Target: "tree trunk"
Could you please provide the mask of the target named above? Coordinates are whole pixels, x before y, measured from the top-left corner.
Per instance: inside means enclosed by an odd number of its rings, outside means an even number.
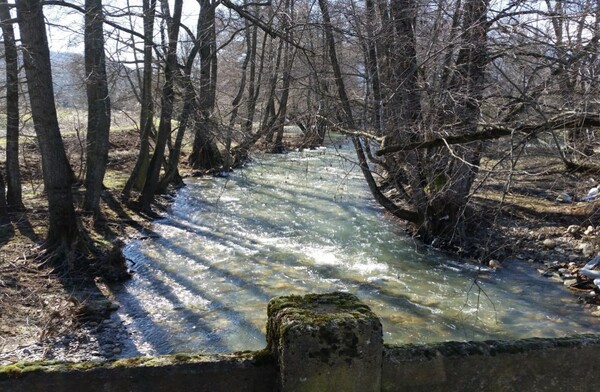
[[[156,8],[156,0],[143,0],[144,24],[144,34],[145,38],[144,51],[144,63],[142,89],[142,95],[140,119],[141,128],[140,133],[140,150],[133,170],[122,192],[123,197],[128,201],[131,191],[134,187],[138,190],[142,189],[144,185],[149,164],[150,143],[149,139],[153,129],[154,114],[152,90],[153,88],[152,84],[153,70],[152,64],[153,60],[153,38],[154,23]]]
[[[86,148],[87,155],[86,164],[87,169],[85,183],[86,189],[83,210],[92,213],[96,220],[99,215],[99,205],[103,181],[108,161],[109,139],[109,134],[111,118],[111,110],[105,62],[102,0],[86,0],[85,5],[86,12],[85,17],[85,68],[87,77],[88,121]]]
[[[355,129],[352,111],[349,98],[347,94],[337,55],[335,41],[328,7],[327,0],[319,0],[319,5],[323,19],[323,26],[336,86],[343,110],[345,123],[344,126],[350,129]],[[382,193],[372,175],[365,156],[362,144],[359,138],[354,136],[352,140],[358,159],[359,166],[374,198],[379,203],[388,211],[401,219],[417,224],[421,223],[421,216],[415,212],[399,208]]]
[[[264,110],[263,117],[261,121],[261,126],[260,135],[265,136],[266,142],[270,143],[274,134],[274,129],[277,119],[277,114],[275,108],[275,101],[282,56],[285,45],[285,41],[280,39],[278,46],[275,62],[272,66],[272,71],[269,83],[269,92],[266,98],[267,102]]]
[[[175,94],[174,93],[174,83],[177,70],[177,47],[183,0],[175,0],[173,18],[167,16],[168,40],[168,45],[165,66],[165,79],[162,91],[161,104],[161,114],[158,132],[154,152],[147,173],[146,179],[142,193],[139,198],[140,208],[147,211],[149,210],[158,186],[160,172],[164,158],[164,154],[168,136],[171,132],[171,124]]]
[[[159,185],[159,192],[164,192],[169,184],[173,182],[175,186],[183,186],[183,181],[178,172],[178,167],[183,139],[192,115],[197,111],[197,96],[194,85],[192,81],[191,76],[194,61],[200,49],[200,39],[198,30],[198,37],[192,50],[186,61],[182,79],[185,92],[184,91],[183,107],[179,117],[179,127],[177,131],[176,139],[173,147],[170,153],[166,171]],[[199,22],[199,30],[201,25]]]
[[[0,22],[4,39],[4,44],[6,68],[6,114],[7,118],[6,131],[6,169],[7,189],[6,200],[8,208],[12,210],[23,210],[22,190],[19,159],[19,86],[18,55],[9,7],[6,0],[0,0]]]
[[[245,27],[246,54],[241,69],[241,79],[238,91],[232,102],[232,107],[229,124],[226,137],[225,146],[225,150],[226,156],[224,160],[224,165],[223,170],[227,173],[230,169],[232,164],[231,153],[232,135],[236,122],[239,110],[246,86],[247,73],[248,66],[253,58],[253,54],[256,42],[256,26],[254,26],[254,32],[252,32],[248,19],[244,19]]]
[[[201,8],[198,23],[198,38],[200,42],[200,48],[199,52],[201,64],[200,73],[200,87],[197,106],[200,116],[196,116],[195,134],[192,153],[190,157],[190,163],[195,170],[211,170],[216,169],[223,163],[218,150],[213,148],[207,149],[207,145],[216,147],[213,134],[215,124],[212,116],[215,104],[216,92],[217,71],[215,17],[216,4],[212,4],[210,0],[198,0]],[[208,164],[219,164],[214,167],[207,167]],[[207,157],[202,154],[209,154]]]
[[[47,39],[41,0],[18,0],[17,5],[17,11],[23,50],[23,55],[33,121],[42,160],[44,183],[48,201],[49,220],[47,237],[44,245],[47,250],[58,250],[62,253],[73,249],[75,241],[79,239],[77,220],[74,209],[71,186],[72,182],[72,171],[68,162],[61,136],[57,117],[52,80],[49,48]]]
[[[377,55],[377,48],[375,38],[375,28],[376,12],[373,0],[366,0],[365,4],[366,8],[366,13],[367,19],[366,24],[367,44],[367,67],[369,78],[373,92],[374,106],[372,111],[373,125],[378,135],[383,135],[383,102],[379,68],[379,61]]]
[[[417,2],[413,0],[392,0],[390,4],[390,16],[393,27],[393,39],[387,47],[392,48],[394,56],[389,58],[387,83],[391,88],[389,102],[385,116],[386,121],[383,132],[387,137],[386,143],[390,142],[404,144],[423,137],[418,131],[418,125],[421,121],[421,99],[418,82],[418,70],[416,52],[415,21],[417,12],[416,8]],[[417,230],[426,242],[431,235],[428,220],[430,210],[429,205],[430,200],[426,191],[429,187],[424,179],[427,173],[427,155],[418,149],[394,156],[386,156],[384,160],[388,171],[388,180],[403,197],[406,204],[410,206],[418,213],[420,220]],[[403,126],[410,131],[398,132]]]
[[[232,158],[234,166],[241,165],[248,159],[249,151],[256,143],[259,139],[267,134],[273,125],[272,119],[274,118],[274,98],[276,87],[276,76],[278,72],[281,57],[280,55],[283,43],[279,43],[276,57],[270,61],[275,62],[272,66],[272,73],[269,82],[269,91],[267,95],[267,103],[261,124],[261,126],[257,132],[253,132],[253,121],[261,83],[260,82],[265,59],[267,35],[265,35],[262,48],[260,64],[258,74],[258,81],[255,82],[254,78],[255,66],[251,64],[248,92],[249,97],[248,106],[248,117],[244,129],[244,139],[239,145],[232,149]]]
[[[270,40],[270,36],[265,33],[264,35],[259,68],[257,73],[256,61],[257,49],[257,27],[253,25],[252,40],[252,44],[250,64],[250,70],[248,80],[248,98],[246,110],[246,120],[242,130],[245,135],[250,135],[253,129],[253,125],[256,108],[256,104],[260,93],[260,89],[264,64],[264,60],[266,43]],[[256,76],[258,72],[258,77]]]
[[[290,42],[293,42],[294,36],[290,21],[294,19],[294,0],[287,0],[285,5],[287,14],[282,27],[286,34],[286,40],[284,45],[283,56],[282,80],[281,97],[279,101],[279,107],[277,115],[277,120],[274,127],[276,134],[275,141],[271,151],[274,153],[284,153],[286,149],[283,143],[283,137],[287,113],[287,108],[290,90],[291,80],[291,73],[296,53],[296,49],[291,48]]]
[[[8,218],[7,203],[6,199],[5,186],[4,175],[3,177],[1,170],[0,172],[0,223],[4,223]]]
[[[194,148],[197,149],[197,158],[195,162],[195,169],[204,172],[208,172],[213,171],[218,168],[223,164],[223,160],[219,150],[212,136],[209,132],[210,127],[202,115],[201,111],[197,110],[195,112],[195,130]]]
[[[467,125],[461,130],[461,134],[471,134],[476,132],[481,113],[480,107],[483,96],[485,77],[485,70],[488,62],[487,51],[487,38],[488,26],[486,17],[488,9],[489,0],[469,0],[464,3],[461,43],[456,62],[456,70],[450,82],[448,95],[452,95],[445,108],[446,122],[451,123],[459,121]],[[434,222],[434,233],[440,235],[447,235],[451,233],[454,238],[461,240],[462,231],[466,228],[464,212],[470,190],[478,170],[483,147],[482,142],[474,142],[463,146],[459,146],[452,151],[444,147],[446,157],[442,160],[447,162],[443,175],[447,181],[441,194],[437,201],[431,204],[430,221]],[[447,220],[440,220],[439,216],[448,216]],[[435,183],[436,177],[430,183]],[[435,211],[440,211],[434,217]],[[458,230],[458,235],[453,234]]]

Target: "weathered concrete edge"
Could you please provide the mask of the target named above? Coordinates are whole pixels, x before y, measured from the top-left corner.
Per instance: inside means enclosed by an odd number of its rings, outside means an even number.
[[[600,383],[600,334],[591,334],[557,338],[535,338],[511,341],[449,342],[425,345],[387,346],[384,350],[382,372],[382,391],[438,392],[455,391],[469,392],[492,391],[595,391]]]
[[[96,362],[41,361],[21,362],[0,366],[0,381],[19,378],[34,374],[49,373],[73,373],[88,372],[100,370],[111,370],[131,368],[143,368],[148,367],[161,368],[191,365],[228,367],[226,366],[246,367],[275,366],[275,361],[271,353],[264,349],[257,351],[248,351],[220,354],[191,354],[181,353],[169,355],[147,357],[143,356],[108,361]]]
[[[413,362],[421,360],[430,360],[439,356],[451,358],[456,357],[462,358],[476,355],[493,356],[500,354],[509,354],[528,353],[533,351],[544,350],[555,348],[580,348],[592,346],[598,346],[600,350],[600,333],[598,334],[584,334],[555,338],[531,338],[516,340],[494,340],[461,342],[453,341],[423,344],[385,345],[384,356],[393,357],[397,360],[402,357],[402,361]]]
[[[44,361],[22,362],[0,366],[0,381],[22,377],[29,374],[38,373],[65,372],[83,372],[98,369],[112,369],[134,367],[165,367],[185,365],[216,364],[220,366],[228,364],[240,366],[275,366],[275,359],[267,349],[257,351],[247,351],[222,354],[178,354],[150,357],[135,357],[118,360],[101,362],[76,362]],[[580,348],[592,346],[597,346],[600,350],[600,334],[584,334],[558,338],[533,338],[517,340],[493,340],[460,342],[454,341],[424,344],[385,345],[384,356],[393,361],[409,362],[428,361],[442,356],[447,358],[477,356],[494,356],[500,354],[509,354],[526,353],[554,348]]]

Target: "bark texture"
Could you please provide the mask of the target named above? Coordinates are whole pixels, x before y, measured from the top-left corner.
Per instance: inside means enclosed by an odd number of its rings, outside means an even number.
[[[45,246],[49,251],[59,248],[66,251],[73,249],[74,242],[78,239],[77,221],[74,208],[71,186],[72,182],[72,171],[68,162],[60,132],[54,98],[49,51],[41,0],[18,0],[17,9],[22,44],[25,69],[34,126],[41,154],[45,189],[47,195],[49,216],[48,231]]]

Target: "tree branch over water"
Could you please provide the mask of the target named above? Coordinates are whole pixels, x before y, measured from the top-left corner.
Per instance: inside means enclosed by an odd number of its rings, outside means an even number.
[[[379,156],[402,151],[407,151],[448,145],[469,143],[476,141],[493,140],[519,133],[529,136],[533,136],[539,133],[547,131],[565,130],[577,128],[590,127],[600,127],[600,115],[592,113],[581,113],[567,112],[556,116],[543,123],[531,124],[522,124],[512,127],[493,124],[480,124],[481,131],[473,133],[438,138],[430,140],[405,144],[397,144],[385,147],[376,151],[376,155]]]

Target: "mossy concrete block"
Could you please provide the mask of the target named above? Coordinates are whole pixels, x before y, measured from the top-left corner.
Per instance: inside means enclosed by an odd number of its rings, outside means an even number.
[[[312,294],[304,296],[290,296],[274,298],[268,305],[268,317],[267,332],[268,348],[273,354],[279,368],[279,385],[282,391],[380,391],[383,341],[381,322],[375,314],[352,294],[336,292],[325,294]]]
[[[596,391],[600,382],[600,335],[583,335],[565,338],[537,338],[512,341],[454,342],[420,345],[389,346],[384,349],[382,377],[382,391],[438,392],[453,391],[475,392],[484,391]]]

